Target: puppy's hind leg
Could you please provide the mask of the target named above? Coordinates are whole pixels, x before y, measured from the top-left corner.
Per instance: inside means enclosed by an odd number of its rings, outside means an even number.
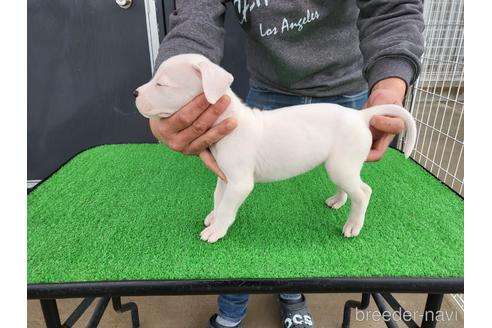
[[[215,218],[213,222],[201,232],[201,239],[208,242],[213,243],[224,236],[229,228],[235,220],[238,209],[253,189],[254,183],[253,175],[252,177],[243,178],[235,180],[228,178],[228,182],[225,186],[225,190],[218,206],[215,210]]]
[[[219,178],[217,178],[217,182],[214,194],[214,208],[207,216],[204,221],[205,226],[208,226],[214,222],[215,218],[215,211],[216,211],[221,200],[225,189],[226,183]]]
[[[347,200],[347,193],[341,188],[337,185],[337,191],[335,195],[329,198],[325,201],[326,205],[330,207],[330,208],[337,209],[341,208],[346,202]],[[325,163],[325,168],[327,172],[328,176],[330,173],[328,167],[328,162]]]
[[[341,208],[346,202],[347,200],[347,194],[344,190],[337,186],[337,191],[335,195],[329,198],[325,201],[326,205],[330,207],[330,208],[337,209]]]
[[[364,222],[365,214],[369,201],[371,193],[371,188],[360,179],[360,172],[363,162],[356,164],[353,159],[347,158],[348,161],[345,161],[341,158],[337,158],[337,161],[327,161],[327,167],[330,177],[340,190],[341,189],[346,192],[352,201],[350,213],[349,217],[342,230],[345,237],[354,237],[359,234]],[[338,195],[344,195],[338,193],[334,197]]]

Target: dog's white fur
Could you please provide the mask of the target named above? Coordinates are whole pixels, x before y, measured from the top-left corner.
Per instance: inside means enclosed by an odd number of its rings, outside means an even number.
[[[346,203],[348,194],[352,201],[351,211],[342,233],[347,237],[357,236],[363,226],[365,214],[371,194],[371,188],[360,179],[360,171],[371,147],[372,137],[369,127],[369,121],[375,115],[388,115],[402,118],[407,128],[408,140],[403,151],[407,158],[414,147],[416,135],[415,121],[405,109],[396,105],[382,105],[359,111],[328,103],[292,106],[270,111],[263,111],[249,108],[230,90],[233,76],[203,56],[195,54],[185,54],[170,58],[162,63],[152,80],[139,88],[136,103],[138,110],[146,117],[168,117],[199,94],[204,93],[209,103],[215,103],[224,93],[232,99],[227,109],[217,120],[216,124],[228,117],[234,117],[239,123],[234,131],[209,148],[227,179],[227,184],[218,178],[214,196],[214,209],[205,219],[206,228],[201,232],[201,239],[212,243],[223,237],[235,219],[238,209],[253,189],[254,183],[286,179],[306,172],[323,163],[331,179],[337,185],[337,193],[325,202],[330,208],[338,209]]]

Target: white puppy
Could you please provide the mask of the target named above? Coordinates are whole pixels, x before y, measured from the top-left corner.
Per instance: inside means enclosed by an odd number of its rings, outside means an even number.
[[[186,54],[173,57],[162,63],[152,80],[139,88],[136,103],[138,110],[146,117],[168,117],[199,94],[204,93],[209,103],[213,104],[224,94],[230,96],[231,104],[215,123],[234,116],[238,124],[233,132],[209,148],[227,179],[227,184],[218,178],[214,196],[214,209],[205,219],[206,228],[201,232],[201,239],[212,243],[223,237],[235,219],[238,209],[253,189],[254,183],[286,179],[306,172],[323,163],[331,179],[337,187],[337,193],[325,201],[328,206],[337,210],[346,203],[348,194],[352,201],[351,211],[342,233],[347,237],[357,236],[363,226],[365,214],[371,194],[371,188],[360,179],[360,171],[369,152],[372,141],[369,122],[374,115],[387,115],[403,118],[407,129],[408,140],[404,148],[405,157],[409,156],[415,144],[416,128],[414,118],[403,108],[396,105],[383,105],[360,111],[329,103],[291,106],[271,111],[262,111],[248,107],[231,91],[232,75],[203,56],[195,54]]]

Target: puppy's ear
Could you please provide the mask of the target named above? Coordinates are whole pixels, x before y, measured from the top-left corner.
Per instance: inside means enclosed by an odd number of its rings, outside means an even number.
[[[233,81],[233,76],[221,67],[207,60],[194,65],[193,66],[198,72],[201,77],[204,93],[207,100],[210,104],[215,104],[221,96],[223,96],[228,88],[229,88]]]

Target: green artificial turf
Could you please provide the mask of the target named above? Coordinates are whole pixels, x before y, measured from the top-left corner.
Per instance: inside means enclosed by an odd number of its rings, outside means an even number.
[[[87,281],[127,280],[335,277],[462,277],[464,271],[463,200],[418,165],[395,150],[389,150],[382,161],[365,165],[362,173],[363,179],[374,189],[361,234],[352,240],[342,237],[341,229],[347,217],[350,203],[339,210],[329,209],[323,202],[336,191],[322,167],[301,176],[280,182],[257,185],[240,210],[236,221],[224,239],[212,245],[201,241],[199,235],[203,227],[203,219],[211,210],[215,178],[196,157],[187,157],[170,151],[160,144],[110,145],[93,148],[78,155],[28,195],[28,283],[53,283]]]

